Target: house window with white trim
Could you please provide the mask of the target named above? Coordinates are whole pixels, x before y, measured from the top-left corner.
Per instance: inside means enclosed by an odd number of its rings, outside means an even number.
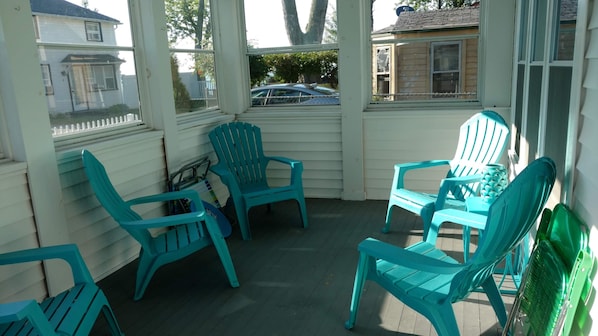
[[[100,22],[85,21],[85,29],[88,42],[89,41],[102,42],[103,40],[101,26]]]
[[[115,74],[115,69],[114,65],[100,65],[94,64],[90,66],[91,73],[91,77],[94,84],[90,87],[91,91],[106,90],[117,90],[117,84]]]
[[[170,46],[170,64],[173,75],[172,80],[176,113],[178,117],[193,111],[201,113],[216,110],[218,106],[217,86],[215,72],[215,55],[213,46],[212,23],[212,13],[210,1],[189,0],[187,1],[166,1],[165,6],[167,30]]]
[[[436,42],[431,44],[432,59],[431,80],[431,91],[434,97],[455,97],[455,93],[461,92],[460,85],[461,61],[461,44],[458,42]]]
[[[37,16],[33,15],[34,32],[36,40],[39,40],[40,38],[39,26]]]
[[[49,64],[42,64],[41,67],[42,74],[42,78],[45,89],[45,94],[48,95],[53,95],[54,91],[52,83],[52,78]]]

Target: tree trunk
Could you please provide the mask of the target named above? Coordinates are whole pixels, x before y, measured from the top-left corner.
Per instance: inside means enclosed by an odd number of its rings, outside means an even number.
[[[196,39],[196,49],[200,49],[202,48],[203,36],[203,25],[205,14],[205,0],[199,0],[197,23],[195,27]]]
[[[328,0],[312,0],[312,5],[310,9],[309,19],[305,34],[301,28],[299,22],[295,0],[282,0],[284,20],[288,38],[291,45],[316,44],[320,44],[322,40],[325,25],[326,13],[328,4]]]

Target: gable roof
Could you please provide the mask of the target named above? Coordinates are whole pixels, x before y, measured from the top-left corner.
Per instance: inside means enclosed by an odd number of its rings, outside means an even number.
[[[115,19],[99,13],[64,0],[30,0],[31,9],[33,14],[45,14],[80,18],[98,20],[112,22],[118,24],[122,23]]]
[[[437,10],[423,11],[404,11],[398,16],[395,24],[374,32],[374,34],[420,31],[425,30],[451,29],[456,28],[477,27],[479,24],[479,6],[470,6],[468,7],[462,7]]]
[[[376,34],[395,33],[458,28],[479,27],[479,6],[472,6],[442,9],[441,10],[419,11],[404,11],[400,13],[394,25],[375,31],[371,34]],[[572,21],[576,21],[577,11],[577,0],[562,0],[560,8],[560,18],[561,22]]]

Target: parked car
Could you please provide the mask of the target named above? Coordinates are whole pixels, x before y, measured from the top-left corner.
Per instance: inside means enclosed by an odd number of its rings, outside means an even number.
[[[275,84],[258,87],[251,90],[252,106],[289,104],[312,105],[338,105],[340,101],[339,93],[332,89],[314,84],[286,83],[288,84]]]

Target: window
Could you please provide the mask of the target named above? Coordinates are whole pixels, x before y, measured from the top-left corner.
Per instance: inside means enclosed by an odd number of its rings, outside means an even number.
[[[39,26],[37,18],[37,16],[33,15],[34,32],[36,40],[38,40],[40,39]]]
[[[142,119],[134,57],[135,49],[133,45],[130,26],[128,1],[87,0],[88,7],[80,7],[81,2],[76,0],[56,2],[31,1],[33,19],[40,31],[37,42],[44,86],[46,90],[47,103],[53,135],[58,140],[65,137],[69,139],[92,132],[100,133],[111,129],[132,127],[142,124]],[[102,44],[92,44],[88,41],[102,41]],[[55,12],[68,13],[58,17]]]
[[[44,83],[45,91],[46,95],[53,95],[54,92],[52,84],[52,79],[50,69],[50,65],[46,64],[42,64],[41,67],[43,83]]]
[[[217,92],[217,85],[215,75],[214,57],[210,1],[189,0],[185,1],[166,1],[165,6],[167,22],[167,28],[170,45],[172,78],[175,104],[177,114],[212,110],[218,107]]]
[[[98,22],[94,22],[86,21],[85,23],[85,27],[87,39],[89,41],[95,41],[100,42],[102,41],[102,37],[101,24]]]
[[[103,90],[116,90],[117,88],[116,80],[115,75],[115,69],[114,65],[90,65],[91,75],[91,81],[93,82],[92,91]]]
[[[419,7],[395,6],[396,1],[378,0],[372,3],[372,13],[373,23],[371,36],[372,48],[372,103],[397,102],[423,102],[431,100],[466,101],[477,101],[478,73],[479,1],[465,1],[463,7],[452,7],[451,2],[442,2],[443,8],[438,10],[438,2],[420,3]]]
[[[455,97],[454,93],[460,93],[460,72],[461,68],[460,63],[460,43],[448,43],[432,43],[432,67],[431,71],[432,75],[432,88],[431,86],[432,97]]]
[[[254,0],[244,0],[244,9],[246,29],[247,53],[249,60],[252,91],[252,106],[268,106],[281,104],[290,105],[334,105],[339,103],[338,70],[338,47],[336,41],[336,1]],[[276,85],[291,86],[298,83],[300,87],[271,90],[267,93],[264,89]],[[316,88],[321,92],[307,92]],[[255,95],[259,91],[262,98]],[[266,14],[269,20],[263,20]]]
[[[382,46],[376,48],[376,82],[375,86],[377,91],[376,90],[376,94],[382,97],[389,97],[390,91],[390,46]]]

